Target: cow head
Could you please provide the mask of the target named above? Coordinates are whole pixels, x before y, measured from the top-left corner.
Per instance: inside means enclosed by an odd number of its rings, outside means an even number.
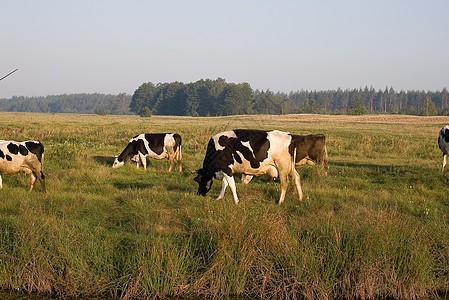
[[[123,160],[119,160],[119,157],[117,156],[116,155],[113,163],[112,168],[117,168],[123,165],[124,165],[124,161]]]
[[[199,169],[197,172],[197,176],[194,179],[199,185],[197,193],[199,195],[205,196],[207,193],[211,188],[213,181],[213,177],[209,174],[203,169]]]

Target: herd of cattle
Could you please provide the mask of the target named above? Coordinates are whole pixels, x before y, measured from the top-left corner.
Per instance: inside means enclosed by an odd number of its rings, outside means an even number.
[[[230,187],[235,203],[238,204],[239,200],[237,194],[234,173],[242,174],[242,182],[246,184],[255,176],[268,174],[273,178],[279,177],[281,186],[280,205],[284,200],[289,182],[288,176],[292,177],[292,182],[297,192],[300,201],[303,197],[300,182],[300,177],[294,166],[306,164],[317,164],[323,167],[325,173],[327,174],[328,155],[325,143],[325,136],[321,134],[298,135],[276,130],[271,131],[239,129],[218,133],[209,140],[202,167],[196,171],[197,175],[194,179],[198,184],[198,195],[205,196],[211,188],[214,177],[222,180],[222,187],[218,199],[223,198],[226,188]],[[178,170],[182,172],[182,165],[181,136],[176,133],[158,133],[156,134],[141,134],[132,138],[120,155],[116,156],[112,167],[116,168],[128,161],[134,161],[138,168],[141,163],[146,170],[146,157],[161,159],[167,158],[170,162],[169,172],[173,169],[175,162],[178,162]],[[21,142],[0,140],[0,173],[12,174],[20,172],[30,175],[31,191],[37,178],[40,182],[45,193],[45,177],[43,172],[44,146],[39,141],[27,141]],[[449,152],[449,126],[445,126],[439,131],[438,144],[443,154],[443,171],[446,164],[446,159]],[[2,179],[0,175],[0,190],[2,187]]]

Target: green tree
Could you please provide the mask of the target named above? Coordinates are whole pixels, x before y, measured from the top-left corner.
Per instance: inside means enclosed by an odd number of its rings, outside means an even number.
[[[151,111],[148,107],[144,107],[141,113],[140,114],[141,117],[150,117],[152,116],[152,112]]]
[[[168,83],[163,86],[162,91],[158,98],[157,105],[156,104],[153,110],[155,114],[166,115],[186,115],[186,101],[187,97],[186,86],[183,82],[174,82],[172,83]]]
[[[250,114],[253,112],[252,107],[253,107],[252,98],[252,89],[248,83],[241,83],[239,84],[229,83],[222,92],[221,99],[219,115],[224,115]]]
[[[425,116],[429,116],[436,115],[437,113],[436,109],[435,104],[432,100],[430,96],[427,96],[424,101],[424,103],[421,110],[421,115]]]
[[[152,109],[155,104],[155,100],[154,98],[157,91],[156,87],[153,83],[149,82],[148,83],[144,83],[140,86],[138,88],[134,93],[131,99],[130,107],[130,111],[140,115],[145,107]]]
[[[199,104],[198,96],[196,90],[195,91],[192,87],[191,90],[187,93],[188,95],[186,101],[186,115],[191,116],[199,116],[198,112]]]
[[[286,106],[285,101],[287,100],[283,96],[279,94],[275,94],[269,90],[261,92],[257,90],[254,92],[253,109],[254,112],[260,114],[283,114]]]
[[[349,106],[348,114],[353,115],[359,115],[368,114],[368,111],[362,100],[359,98],[355,98],[351,103],[350,108]]]
[[[441,92],[441,107],[444,111],[444,109],[448,108],[449,100],[449,93],[447,89],[448,88],[443,88],[443,90]]]

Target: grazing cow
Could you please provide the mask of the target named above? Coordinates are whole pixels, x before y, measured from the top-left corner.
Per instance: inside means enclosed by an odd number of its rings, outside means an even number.
[[[281,187],[281,192],[279,204],[283,203],[288,186],[288,174],[292,176],[293,183],[298,193],[299,200],[302,200],[302,193],[299,175],[294,167],[292,154],[290,150],[292,143],[292,135],[286,132],[276,130],[272,131],[252,130],[239,129],[235,130],[227,131],[214,135],[209,141],[203,163],[203,167],[197,171],[197,175],[194,179],[199,185],[198,194],[204,196],[211,189],[213,178],[222,179],[222,187],[221,192],[217,199],[223,198],[226,188],[229,185],[233,194],[235,204],[238,204],[239,200],[237,196],[235,182],[233,173],[244,173],[250,175],[261,175],[275,168],[280,177]]]
[[[37,177],[42,185],[42,191],[46,192],[45,183],[45,178],[43,171],[44,147],[40,142],[34,141],[27,141],[21,142],[0,140],[0,173],[13,174],[24,171],[25,175],[30,175],[30,181],[31,183],[30,190],[31,192]],[[0,190],[2,187],[2,179],[0,175]]]
[[[442,170],[444,173],[444,168],[447,162],[447,156],[449,152],[449,125],[446,125],[440,130],[438,138],[438,145],[443,155],[443,161]]]
[[[140,162],[143,166],[146,170],[146,156],[157,159],[163,159],[168,158],[170,162],[169,172],[172,171],[175,161],[179,162],[179,171],[182,171],[181,135],[173,133],[158,133],[154,134],[141,134],[136,136],[131,139],[126,147],[119,156],[116,156],[112,167],[116,168],[123,165],[127,161],[131,160],[137,163],[138,168]]]
[[[292,135],[292,143],[290,147],[290,151],[295,157],[295,165],[303,165],[307,164],[312,165],[319,164],[324,170],[324,174],[327,175],[328,163],[328,156],[326,147],[325,142],[325,136],[322,134],[313,134],[309,135]],[[242,174],[242,183],[246,184],[250,182],[253,176],[252,175]],[[273,167],[267,172],[273,179],[278,177],[277,169]]]

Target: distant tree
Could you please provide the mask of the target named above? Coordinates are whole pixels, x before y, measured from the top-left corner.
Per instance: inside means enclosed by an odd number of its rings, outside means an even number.
[[[95,109],[95,113],[98,115],[106,115],[108,113],[106,108],[102,107],[104,108],[99,108]]]
[[[154,105],[154,97],[157,89],[156,88],[154,84],[150,82],[146,83],[144,83],[140,86],[138,88],[134,93],[131,100],[130,107],[130,111],[135,113],[140,115],[145,107],[152,108]]]
[[[303,113],[312,113],[312,106],[309,100],[307,99],[303,102],[302,103],[300,107],[300,112]]]
[[[299,111],[302,113],[309,113],[316,114],[325,113],[324,108],[323,108],[321,103],[313,98],[306,100],[300,105]]]
[[[359,115],[368,114],[368,111],[362,100],[359,98],[355,98],[351,103],[350,107],[348,111],[348,114],[353,115]]]
[[[121,115],[122,114],[129,114],[130,112],[130,107],[131,97],[125,93],[120,93],[116,98],[115,100],[111,102],[111,106],[110,111],[111,114],[117,114]]]
[[[242,83],[238,84],[230,83],[224,89],[220,97],[220,106],[219,115],[224,115],[251,114],[253,105],[252,100],[252,89],[248,83]]]
[[[186,101],[186,115],[191,116],[199,116],[198,112],[199,104],[198,96],[196,91],[192,89],[192,90],[188,92],[188,95]]]
[[[141,112],[140,115],[142,117],[150,117],[152,116],[152,112],[151,111],[148,107],[144,107]]]
[[[152,109],[155,114],[164,115],[186,115],[186,104],[187,94],[186,85],[180,82],[174,82],[170,83],[164,84],[159,95],[157,99],[156,104]]]
[[[253,109],[254,112],[260,114],[281,114],[285,113],[286,105],[285,100],[286,102],[286,97],[280,94],[275,94],[269,90],[265,91],[255,90],[253,97],[254,97],[253,104],[254,102]]]
[[[442,92],[441,93],[441,109],[443,110],[447,108],[448,108],[449,100],[449,93],[447,89],[448,88],[443,88]]]
[[[437,115],[435,104],[432,100],[430,96],[427,96],[424,101],[423,107],[422,107],[421,111],[421,115],[426,116],[430,116]]]

